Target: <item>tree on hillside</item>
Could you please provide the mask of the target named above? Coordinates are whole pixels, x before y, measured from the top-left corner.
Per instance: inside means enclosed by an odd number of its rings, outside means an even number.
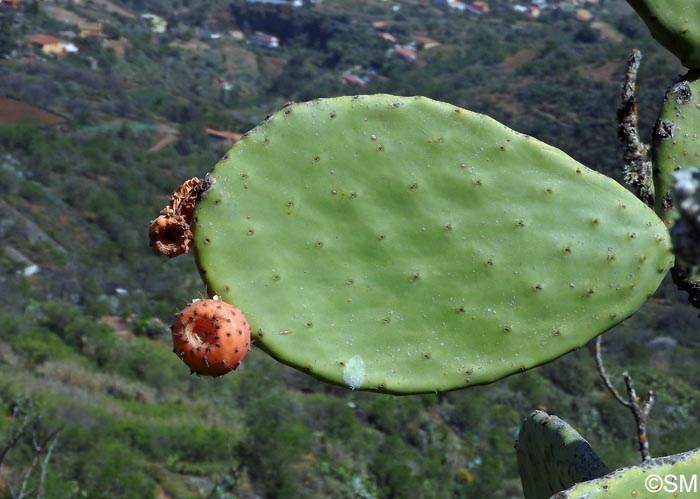
[[[3,57],[9,54],[16,46],[14,28],[14,13],[8,9],[5,9],[5,12],[0,13],[0,57]]]
[[[25,4],[24,8],[24,12],[26,15],[35,16],[39,14],[40,10],[39,4],[38,0],[30,0]]]

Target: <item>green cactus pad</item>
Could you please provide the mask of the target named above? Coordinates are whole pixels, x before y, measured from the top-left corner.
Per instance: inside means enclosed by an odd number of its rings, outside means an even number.
[[[523,421],[516,445],[516,450],[519,472],[521,477],[525,499],[548,499],[555,493],[568,488],[577,483],[602,477],[610,471],[583,437],[564,421],[541,411],[535,411]]]
[[[689,68],[700,68],[700,3],[696,0],[627,0],[645,22],[655,40],[679,58],[684,65]]]
[[[578,347],[634,312],[656,288],[672,262],[667,231],[655,214],[614,181],[588,169],[561,152],[482,115],[428,99],[379,95],[321,99],[287,106],[244,136],[211,171],[215,182],[196,207],[194,222],[196,260],[209,292],[243,309],[250,321],[256,344],[279,360],[328,381],[353,388],[398,393],[442,391],[490,382],[551,360]]]
[[[685,453],[653,459],[636,466],[620,469],[600,478],[577,484],[567,490],[553,495],[551,499],[628,499],[632,498],[641,499],[667,498],[680,499],[697,499],[700,494],[700,486],[698,482],[700,474],[700,448]]]
[[[700,82],[697,75],[690,73],[671,86],[665,97],[654,132],[653,145],[654,165],[655,163],[654,180],[656,196],[655,205],[656,212],[670,227],[678,216],[677,212],[672,206],[670,192],[673,182],[672,173],[683,168],[700,166]]]

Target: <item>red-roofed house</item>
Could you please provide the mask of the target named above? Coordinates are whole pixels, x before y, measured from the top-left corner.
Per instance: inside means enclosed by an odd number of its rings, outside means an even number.
[[[416,60],[416,49],[408,46],[397,46],[392,50],[397,54],[407,61],[412,62]]]
[[[277,37],[263,32],[257,31],[250,37],[248,41],[249,43],[260,47],[269,48],[275,48],[279,47],[279,38]]]
[[[60,39],[51,35],[40,34],[35,34],[27,36],[27,41],[32,44],[42,47],[48,45],[61,43]]]
[[[429,37],[423,36],[414,36],[414,40],[417,46],[425,50],[436,47],[440,45],[440,43],[433,39]]]
[[[539,18],[541,13],[540,8],[534,5],[530,5],[526,16],[532,19],[536,19]]]
[[[34,34],[27,37],[27,40],[30,44],[39,46],[43,53],[58,56],[64,56],[70,53],[74,53],[78,52],[77,47],[73,44],[50,35],[40,34]]]
[[[22,2],[22,0],[2,0],[0,3],[1,5],[5,5],[9,7],[11,7],[15,9],[18,9]]]
[[[361,86],[366,86],[369,79],[365,77],[361,77],[351,71],[345,71],[341,76],[341,82],[346,83],[353,84]]]
[[[471,2],[471,6],[473,10],[478,12],[481,13],[486,13],[490,12],[490,7],[488,3],[484,1],[478,0]]]
[[[467,6],[465,3],[459,0],[435,0],[435,3],[439,5],[445,5],[453,9],[458,10],[466,10]]]

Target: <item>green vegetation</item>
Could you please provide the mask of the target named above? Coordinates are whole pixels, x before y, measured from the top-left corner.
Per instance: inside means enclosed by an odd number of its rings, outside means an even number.
[[[0,94],[52,111],[68,121],[59,127],[0,126],[0,450],[25,420],[33,423],[4,458],[0,476],[16,488],[35,457],[31,437],[59,431],[46,471],[43,496],[54,499],[93,497],[158,498],[329,497],[522,498],[513,444],[523,417],[538,406],[561,416],[586,437],[612,470],[635,461],[637,455],[628,414],[611,398],[598,379],[588,346],[546,366],[492,384],[444,394],[401,397],[356,392],[324,384],[272,361],[255,347],[237,373],[215,380],[191,377],[171,351],[167,328],[177,308],[203,292],[192,257],[165,262],[148,249],[147,226],[183,179],[204,174],[226,150],[206,137],[204,127],[244,132],[286,101],[356,93],[421,94],[490,115],[513,128],[561,148],[586,165],[619,179],[622,169],[614,113],[628,48],[635,45],[646,54],[639,78],[642,132],[649,137],[669,76],[680,70],[678,63],[653,43],[641,21],[612,2],[595,14],[604,27],[592,27],[559,10],[532,21],[510,9],[510,2],[493,0],[491,14],[479,16],[404,1],[396,12],[388,1],[326,2],[296,9],[230,2],[131,0],[105,6],[105,2],[58,2],[54,5],[87,19],[103,19],[109,43],[78,39],[82,52],[62,58],[46,56],[25,42],[24,35],[37,32],[56,35],[76,27],[49,14],[44,1],[0,14]],[[687,451],[700,423],[700,400],[696,312],[684,303],[685,297],[668,284],[638,313],[608,335],[605,356],[610,375],[629,369],[640,390],[653,387],[658,397],[648,427],[653,456]],[[442,45],[420,51],[414,63],[386,54],[391,47],[369,23],[385,19],[398,43],[409,43],[415,33],[430,36]],[[258,28],[280,36],[281,46],[271,50],[239,42],[227,33],[240,29],[248,37]],[[357,65],[371,77],[365,87],[341,83],[339,75]],[[168,20],[168,32],[154,35],[138,16],[146,11]],[[36,469],[28,483],[37,496],[41,476]],[[288,31],[272,32],[279,21],[289,24]],[[129,124],[162,124],[154,130]],[[207,38],[205,31],[223,34],[221,39]],[[165,136],[175,140],[155,148]],[[229,91],[217,79],[231,83]]]

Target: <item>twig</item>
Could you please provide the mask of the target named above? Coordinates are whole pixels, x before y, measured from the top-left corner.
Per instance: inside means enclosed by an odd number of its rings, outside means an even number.
[[[11,492],[13,499],[24,499],[27,494],[31,493],[31,490],[27,491],[27,487],[29,479],[33,472],[39,460],[39,455],[37,454],[34,458],[30,467],[26,470],[21,486],[20,490],[18,495],[15,495],[11,488]]]
[[[30,426],[35,424],[35,417],[28,413],[32,406],[32,401],[20,402],[14,407],[12,417],[15,419],[21,418],[21,423],[12,432],[3,446],[0,450],[0,468],[9,452],[18,444],[20,440],[25,434]],[[29,410],[24,407],[25,403],[29,405]]]
[[[18,429],[14,431],[0,451],[0,467],[10,450],[15,447],[26,431],[29,421],[25,420]]]
[[[49,462],[54,448],[57,443],[60,430],[56,430],[50,438],[51,442],[48,447],[45,457],[41,464],[40,478],[38,491],[35,499],[43,499],[45,492],[45,484],[46,474],[48,467]]]
[[[624,160],[625,164],[624,171],[624,179],[639,199],[649,206],[654,206],[654,190],[652,174],[652,164],[648,157],[648,146],[641,141],[638,128],[638,112],[636,96],[636,83],[637,75],[642,56],[639,50],[633,49],[629,59],[621,94],[622,102],[617,114],[618,128],[618,136],[625,143]]]
[[[27,415],[18,429],[9,440],[6,448],[3,449],[3,456],[6,456],[10,449],[15,446],[26,432],[27,428],[30,424],[37,426],[33,431],[31,438],[31,447],[34,452],[34,456],[30,465],[25,468],[18,491],[8,480],[6,484],[11,498],[16,499],[24,499],[34,493],[35,488],[28,488],[30,479],[39,465],[40,473],[38,487],[36,494],[36,499],[43,499],[45,492],[45,486],[46,474],[51,456],[58,440],[58,437],[63,428],[61,427],[42,436],[38,427],[40,425],[40,418],[36,415]]]
[[[624,399],[612,383],[605,370],[602,359],[601,351],[602,335],[596,338],[595,347],[595,359],[599,374],[606,387],[618,402],[630,410],[634,417],[637,428],[637,435],[642,461],[647,461],[651,459],[649,451],[649,446],[646,429],[647,418],[653,405],[655,398],[653,391],[649,390],[647,396],[646,402],[642,402],[637,395],[632,379],[628,372],[621,373],[627,389],[628,400]]]
[[[31,477],[38,465],[40,468],[40,472],[38,488],[36,495],[36,499],[43,499],[45,492],[45,480],[49,462],[55,446],[58,440],[58,436],[62,428],[58,428],[43,438],[39,438],[36,433],[32,437],[32,447],[35,454],[31,464],[26,468],[19,492],[16,492],[10,483],[8,483],[9,492],[13,499],[24,499],[34,492],[34,489],[27,489]],[[41,458],[45,448],[46,452],[42,460]]]

